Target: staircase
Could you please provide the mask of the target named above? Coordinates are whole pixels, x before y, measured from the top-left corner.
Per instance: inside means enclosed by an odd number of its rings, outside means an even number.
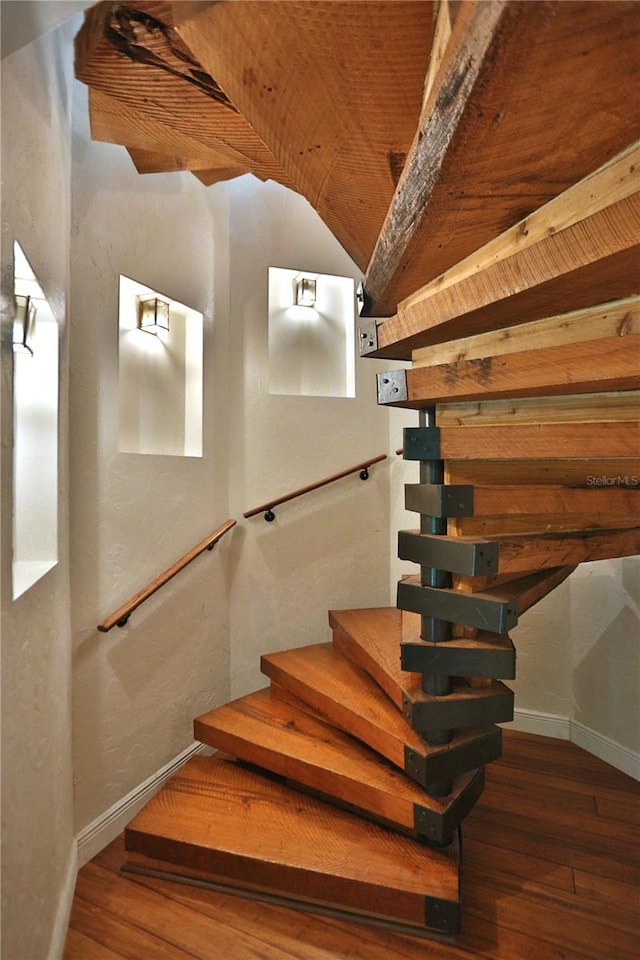
[[[459,680],[448,699],[422,693],[419,674],[401,671],[398,654],[403,631],[402,614],[392,607],[330,613],[334,641],[263,656],[262,668],[271,686],[207,713],[195,720],[196,739],[225,753],[192,758],[132,822],[126,830],[127,871],[148,872],[215,885],[226,885],[250,896],[272,896],[312,908],[384,924],[416,934],[452,936],[459,929],[459,825],[482,793],[484,764],[500,756],[501,734],[495,723],[512,717],[512,694],[502,683]],[[446,723],[455,728],[449,742],[430,745],[423,734]],[[456,654],[491,646],[487,638],[478,645],[454,640]],[[513,675],[513,648],[504,660],[508,674]],[[495,644],[498,652],[510,644],[500,636]]]
[[[421,935],[453,937],[460,926],[460,824],[482,794],[485,764],[501,755],[501,731],[495,724],[513,719],[513,694],[498,678],[515,676],[515,652],[508,635],[477,631],[475,635],[432,644],[421,638],[422,616],[391,607],[330,612],[333,641],[265,655],[260,664],[271,685],[195,719],[195,738],[220,753],[190,759],[126,829],[127,870],[218,887],[223,885],[247,896],[272,898]],[[488,594],[457,594],[469,621],[479,606],[532,601],[532,578],[537,600],[570,573],[570,568],[509,583],[507,601]],[[450,676],[449,692],[434,694],[427,690],[430,676]]]
[[[295,189],[308,199],[363,272],[359,337],[362,356],[412,362],[412,366],[378,375],[378,404],[418,410],[418,425],[404,430],[404,456],[419,468],[419,481],[405,485],[405,508],[419,515],[419,528],[399,532],[399,556],[420,569],[398,584],[397,608],[331,612],[332,642],[265,655],[261,666],[271,685],[195,720],[196,737],[221,753],[193,758],[126,829],[127,868],[287,902],[431,937],[453,938],[460,925],[460,835],[462,821],[483,792],[483,766],[500,756],[500,724],[512,718],[513,695],[503,681],[515,677],[515,652],[508,634],[525,611],[562,583],[581,562],[640,554],[640,415],[639,336],[640,98],[637,76],[640,3],[442,1],[215,3],[139,0],[92,7],[76,42],[76,75],[89,85],[92,135],[126,146],[139,173],[185,169],[208,185],[248,172]]]

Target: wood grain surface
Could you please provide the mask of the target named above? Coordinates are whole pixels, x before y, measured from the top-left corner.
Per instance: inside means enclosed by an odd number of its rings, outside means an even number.
[[[425,895],[458,902],[458,865],[454,853],[434,850],[398,834],[374,825],[227,760],[200,756],[190,759],[133,820],[124,834],[127,851],[171,864],[178,875],[182,866],[196,870],[199,875],[223,883],[422,927],[425,923]]]
[[[364,745],[331,725],[270,694],[270,690],[261,690],[204,714],[195,720],[194,733],[198,740],[312,789],[405,832],[414,831],[416,806],[441,815],[457,801],[477,773],[473,771],[456,778],[449,797],[433,798],[397,769]]]

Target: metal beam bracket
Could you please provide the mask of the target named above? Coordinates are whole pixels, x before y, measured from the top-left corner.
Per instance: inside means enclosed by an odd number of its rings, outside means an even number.
[[[370,318],[368,319],[361,319],[359,325],[359,348],[360,356],[366,356],[371,353],[375,352],[378,348],[377,328],[376,318]]]
[[[460,932],[460,902],[425,896],[425,924],[427,927],[449,935],[454,935]]]
[[[499,600],[481,593],[467,594],[451,589],[431,587],[412,582],[413,578],[399,582],[397,588],[397,608],[435,618],[479,628],[486,631],[503,634],[515,626],[518,620],[518,608],[517,599],[507,600]]]
[[[404,446],[404,460],[420,460],[429,461],[441,459],[440,446],[440,430],[436,427],[416,427],[403,429]]]
[[[514,679],[516,657],[513,643],[507,638],[492,645],[478,641],[479,645],[469,645],[469,641],[454,639],[445,643],[433,643],[422,641],[402,641],[400,647],[401,669],[409,672],[424,673],[432,672],[455,676],[508,679]]]
[[[405,509],[410,511],[437,518],[450,518],[469,517],[473,516],[474,506],[472,485],[421,484],[405,484]]]
[[[423,534],[417,531],[398,531],[398,559],[410,561],[437,569],[469,576],[493,576],[499,572],[499,546],[497,542],[488,540],[468,541],[442,535]]]
[[[390,404],[404,401],[408,398],[407,388],[406,371],[402,369],[385,373],[377,374],[377,392],[378,404]]]

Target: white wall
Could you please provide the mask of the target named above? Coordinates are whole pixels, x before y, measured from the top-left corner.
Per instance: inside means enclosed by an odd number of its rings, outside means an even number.
[[[5,58],[2,64],[2,277],[3,306],[2,349],[2,809],[2,956],[9,960],[34,960],[48,956],[50,944],[62,945],[68,900],[75,877],[71,751],[71,726],[68,505],[68,304],[70,179],[70,89],[72,68],[69,54],[72,32],[63,28]],[[31,263],[57,318],[62,335],[60,356],[59,515],[58,564],[14,602],[11,595],[12,435],[12,391],[11,310],[13,285],[12,267],[14,238],[18,240]]]
[[[228,201],[230,224],[229,258],[230,408],[230,504],[234,517],[278,495],[300,487],[388,450],[388,412],[377,407],[375,374],[381,363],[357,358],[356,395],[354,399],[268,395],[268,266],[359,278],[359,271],[304,199],[274,183],[263,184],[250,176],[214,189]],[[389,602],[389,556],[388,545],[390,460],[373,467],[368,481],[362,482],[356,474],[276,509],[276,520],[268,525],[260,516],[245,522],[233,545],[231,684],[234,697],[266,684],[258,669],[260,653],[328,640],[327,610],[335,608],[382,605]]]
[[[204,553],[131,616],[128,624],[107,634],[97,633],[96,624],[229,517],[227,482],[226,317],[213,314],[214,220],[207,190],[188,174],[138,176],[124,148],[90,141],[86,87],[76,82],[74,107],[73,192],[71,244],[72,283],[71,404],[72,509],[73,741],[76,830],[84,828],[193,742],[193,716],[227,699],[229,691],[228,566],[231,532],[212,553]],[[128,276],[204,314],[204,449],[202,458],[118,452],[118,275]]]

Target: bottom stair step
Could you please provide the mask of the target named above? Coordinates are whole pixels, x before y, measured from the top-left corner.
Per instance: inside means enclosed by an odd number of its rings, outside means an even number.
[[[484,769],[466,772],[453,780],[451,795],[433,799],[419,785],[363,744],[322,720],[273,695],[266,688],[210,711],[195,720],[194,732],[197,739],[249,763],[257,765],[306,788],[349,806],[359,813],[400,831],[417,835],[436,843],[444,843],[481,795],[484,782]]]
[[[133,820],[125,832],[125,847],[129,850],[126,872],[159,872],[171,878],[223,886],[240,893],[280,897],[295,904],[394,926],[413,934],[453,936],[459,929],[459,866],[458,843],[453,843],[445,850],[437,850],[373,824],[245,768],[227,758],[197,756],[188,761]]]

